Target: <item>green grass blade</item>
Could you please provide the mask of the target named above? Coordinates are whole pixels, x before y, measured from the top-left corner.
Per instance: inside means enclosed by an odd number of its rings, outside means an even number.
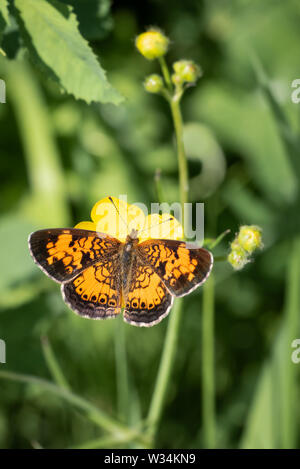
[[[149,425],[149,436],[152,437],[155,433],[162,413],[167,387],[169,381],[174,358],[178,335],[178,329],[182,313],[182,307],[183,301],[181,298],[176,300],[175,306],[173,310],[170,314],[168,327],[163,350],[161,360],[155,385],[148,414],[147,421]]]
[[[126,346],[126,335],[125,324],[121,315],[116,319],[115,328],[115,346],[116,368],[117,394],[117,402],[118,414],[121,421],[128,423],[130,406],[129,405],[129,391],[128,368]]]
[[[293,339],[300,337],[300,293],[299,289],[300,281],[300,238],[293,242],[290,254],[286,283],[286,299],[285,312],[282,324],[275,341],[271,356],[264,365],[258,383],[250,411],[247,418],[244,434],[241,441],[241,448],[295,448],[298,434],[299,434],[299,425],[295,419],[297,408],[296,390],[300,388],[297,380],[297,365],[291,362],[292,349],[291,344]]]
[[[42,348],[45,360],[47,364],[49,370],[53,378],[57,385],[70,391],[70,387],[66,379],[56,358],[52,348],[47,337],[45,336],[41,338]]]
[[[98,426],[116,436],[121,437],[141,439],[139,434],[134,430],[129,429],[115,420],[104,412],[81,397],[66,389],[58,386],[46,380],[34,376],[21,374],[13,372],[0,370],[0,378],[29,384],[34,384],[47,391],[57,395],[85,413],[86,417]]]

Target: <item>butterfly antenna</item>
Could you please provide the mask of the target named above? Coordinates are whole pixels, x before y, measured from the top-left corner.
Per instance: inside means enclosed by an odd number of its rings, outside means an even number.
[[[128,226],[127,222],[125,221],[120,212],[118,208],[114,202],[112,198],[112,197],[109,196],[108,198],[115,208],[120,218],[123,222],[127,229],[127,230],[129,229]]]
[[[140,230],[137,234],[138,236],[141,232],[151,230],[152,228],[160,225],[167,222],[171,221],[175,219],[174,216],[172,219],[172,217],[168,219],[160,222],[155,225],[152,225],[151,227],[143,229],[144,230]]]

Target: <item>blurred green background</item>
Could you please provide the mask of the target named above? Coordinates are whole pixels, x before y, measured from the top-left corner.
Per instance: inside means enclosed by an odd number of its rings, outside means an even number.
[[[291,103],[292,81],[299,77],[300,5],[297,0],[198,0],[174,1],[150,0],[142,2],[91,0],[78,13],[81,32],[90,43],[113,85],[126,99],[118,107],[111,104],[88,104],[65,93],[19,48],[22,42],[15,24],[7,28],[1,45],[7,56],[0,56],[0,77],[6,81],[6,104],[0,104],[0,260],[0,338],[6,341],[7,361],[0,368],[52,380],[43,351],[41,337],[46,336],[73,391],[109,413],[133,425],[147,414],[162,350],[168,319],[149,330],[126,325],[120,334],[120,321],[90,321],[76,316],[64,305],[58,286],[40,272],[31,259],[27,246],[27,235],[36,229],[69,226],[90,218],[90,211],[95,202],[108,195],[127,194],[129,204],[139,201],[149,204],[157,199],[154,178],[155,171],[160,168],[165,201],[178,201],[178,175],[172,123],[167,104],[161,97],[147,94],[142,85],[145,75],[159,71],[158,63],[146,61],[134,48],[134,37],[151,24],[161,28],[172,40],[167,60],[169,64],[180,58],[193,59],[203,67],[204,75],[197,85],[187,91],[182,103],[191,185],[191,201],[205,202],[205,236],[212,237],[227,229],[232,231],[214,253],[221,256],[229,252],[229,244],[241,224],[257,224],[263,228],[264,249],[241,272],[235,272],[227,262],[216,263],[215,356],[217,447],[234,448],[242,447],[261,448],[299,447],[299,365],[291,363],[291,340],[299,338],[300,235],[299,204],[299,105]],[[61,448],[79,445],[102,436],[101,430],[65,401],[35,384],[26,385],[0,380],[0,448],[56,447]],[[159,448],[204,448],[201,403],[201,340],[202,292],[200,288],[186,298],[175,361],[155,445]],[[122,368],[127,360],[130,386],[125,415],[122,415]],[[120,338],[125,330],[127,359],[120,352]],[[100,5],[100,15],[93,14]]]

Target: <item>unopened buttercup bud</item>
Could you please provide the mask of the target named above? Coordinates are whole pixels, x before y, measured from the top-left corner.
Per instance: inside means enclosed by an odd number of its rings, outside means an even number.
[[[182,85],[183,81],[181,75],[176,73],[172,74],[171,78],[173,83],[175,84],[173,85]]]
[[[164,56],[168,50],[169,40],[162,32],[156,29],[151,29],[137,36],[135,43],[136,46],[139,51],[146,59],[151,60]]]
[[[228,261],[232,266],[235,270],[241,270],[249,261],[247,255],[247,254],[243,248],[237,245],[236,245],[229,254],[227,259]]]
[[[237,249],[241,247],[239,243],[237,238],[236,237],[230,245],[231,250],[233,250]]]
[[[173,66],[175,73],[172,78],[174,83],[175,83],[175,81],[183,83],[185,82],[189,83],[193,83],[202,75],[202,71],[200,67],[194,62],[190,60],[179,60],[173,64]]]
[[[250,254],[255,250],[262,247],[262,237],[261,235],[262,231],[260,227],[254,225],[250,225],[250,226],[245,225],[240,228],[237,240],[240,245],[246,252]]]
[[[156,74],[153,74],[145,78],[144,85],[144,87],[147,92],[154,93],[160,93],[164,86],[163,80],[161,76]]]

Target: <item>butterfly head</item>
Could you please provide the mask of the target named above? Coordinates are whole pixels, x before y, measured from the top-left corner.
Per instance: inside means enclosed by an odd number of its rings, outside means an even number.
[[[130,234],[129,235],[128,234],[125,242],[125,246],[124,250],[127,254],[128,253],[132,252],[133,248],[138,244],[139,240],[137,236],[138,233],[137,230],[131,230]]]
[[[134,229],[133,228],[127,238],[127,240],[137,240],[138,238],[138,230]]]

